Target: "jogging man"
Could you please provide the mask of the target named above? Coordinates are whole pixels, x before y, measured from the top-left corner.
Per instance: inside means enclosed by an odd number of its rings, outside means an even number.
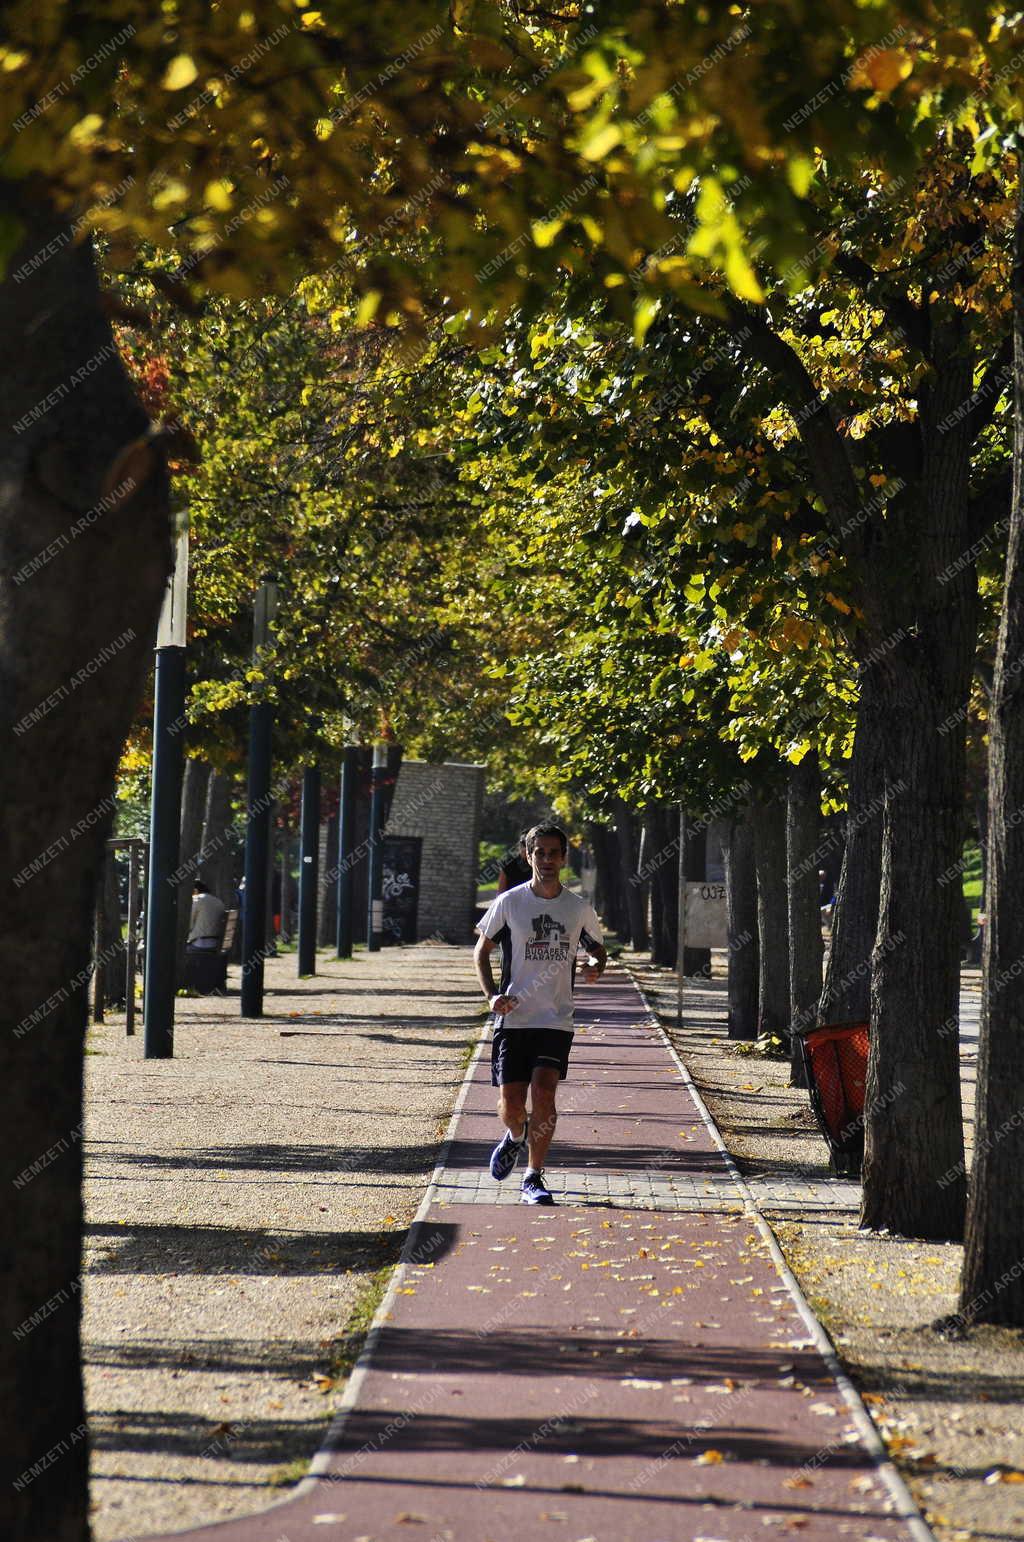
[[[601,977],[607,958],[594,908],[561,885],[559,874],[567,855],[567,836],[557,825],[538,825],[528,832],[526,844],[533,875],[530,881],[499,894],[478,926],[480,936],[474,955],[478,977],[494,1016],[492,1047],[492,1084],[499,1088],[498,1114],[507,1131],[490,1156],[490,1172],[495,1179],[507,1178],[528,1146],[528,1166],[522,1182],[521,1199],[525,1204],[554,1205],[542,1171],[555,1129],[557,1085],[566,1075],[573,1034],[573,981],[576,950],[581,941],[590,953],[580,975],[588,984]],[[490,955],[499,944],[503,951],[501,986],[495,991]]]

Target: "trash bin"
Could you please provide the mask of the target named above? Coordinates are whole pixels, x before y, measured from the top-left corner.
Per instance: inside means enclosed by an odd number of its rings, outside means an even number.
[[[862,1165],[864,1138],[863,1120],[869,1039],[869,1025],[863,1022],[812,1027],[799,1036],[811,1106],[829,1149],[831,1170],[835,1176],[859,1177]]]
[[[185,954],[182,986],[201,995],[224,994],[227,988],[227,953],[221,949],[195,949],[187,948]]]

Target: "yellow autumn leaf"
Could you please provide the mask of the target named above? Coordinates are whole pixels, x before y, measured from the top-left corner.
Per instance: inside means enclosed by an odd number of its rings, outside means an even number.
[[[831,592],[826,592],[826,598],[831,605],[842,613],[847,614],[851,614],[851,607],[842,599]]]
[[[733,246],[726,256],[724,267],[725,276],[730,286],[739,298],[758,303],[764,301],[764,292],[749,261],[739,246]]]
[[[805,649],[810,643],[813,633],[810,623],[798,617],[788,615],[783,621],[782,634],[785,641],[794,643],[799,649]]]
[[[583,159],[590,161],[598,161],[604,158],[622,139],[621,128],[614,124],[608,124],[598,130],[587,138],[580,147],[580,153]]]
[[[225,178],[216,178],[207,183],[204,192],[205,201],[208,206],[219,212],[227,212],[233,205],[233,188],[231,182]]]
[[[180,54],[170,61],[165,72],[162,83],[164,89],[171,91],[177,91],[186,88],[196,80],[198,73],[194,60],[188,54]]]
[[[152,198],[152,206],[155,211],[160,212],[184,204],[188,197],[188,186],[178,179],[170,178],[163,183]]]
[[[887,93],[893,91],[913,70],[913,61],[903,49],[883,49],[858,62],[851,77],[851,85],[862,88],[869,86],[877,91]]]
[[[374,289],[370,289],[361,297],[356,315],[356,327],[361,328],[369,325],[376,315],[381,299],[381,291]]]
[[[103,119],[99,114],[90,113],[77,122],[71,130],[68,136],[69,142],[75,146],[84,146],[94,139],[102,127]]]
[[[724,1462],[725,1458],[722,1452],[713,1448],[706,1450],[695,1459],[697,1465],[716,1465]]]
[[[531,228],[534,244],[541,248],[550,247],[563,227],[565,220],[564,216],[557,216],[551,219],[534,221]]]

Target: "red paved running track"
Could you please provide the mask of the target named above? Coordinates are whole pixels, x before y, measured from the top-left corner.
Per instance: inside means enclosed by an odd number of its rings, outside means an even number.
[[[476,1180],[497,1134],[486,1054],[477,1065],[433,1199],[416,1225],[365,1370],[353,1379],[354,1405],[294,1498],[259,1515],[188,1532],[211,1542],[595,1542],[736,1542],[797,1536],[808,1542],[928,1537],[922,1522],[898,1518],[893,1496],[752,1215],[741,1212],[728,1167],[631,981],[614,971],[599,986],[579,990],[578,1032],[550,1173],[554,1189],[564,1168],[567,1205],[545,1210],[486,1202],[499,1185]],[[665,1202],[666,1182],[690,1192],[689,1209],[636,1208]],[[693,1209],[706,1191],[716,1211]],[[609,1174],[624,1202],[608,1200]]]

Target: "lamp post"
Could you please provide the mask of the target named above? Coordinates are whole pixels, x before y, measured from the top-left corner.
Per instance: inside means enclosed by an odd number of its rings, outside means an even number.
[[[354,744],[346,744],[343,751],[339,807],[339,833],[337,887],[336,953],[339,959],[351,958],[353,949],[353,858],[358,751]]]
[[[369,834],[369,860],[367,950],[380,951],[383,928],[383,853],[382,849],[384,800],[387,760],[387,747],[384,742],[374,744],[372,765]]]
[[[173,1058],[173,1050],[178,884],[173,880],[179,862],[181,797],[183,777],[186,680],[185,656],[188,559],[188,531],[177,536],[173,571],[169,578],[158,628],[156,646],[149,865],[147,891],[144,990],[144,1058]]]
[[[245,890],[243,924],[241,997],[241,1017],[256,1018],[263,1016],[264,964],[266,953],[266,921],[270,824],[272,799],[270,787],[273,709],[266,700],[256,700],[251,707],[247,795],[248,802],[245,849]],[[255,598],[253,660],[255,667],[261,668],[278,602],[278,584],[268,576],[260,585]]]

